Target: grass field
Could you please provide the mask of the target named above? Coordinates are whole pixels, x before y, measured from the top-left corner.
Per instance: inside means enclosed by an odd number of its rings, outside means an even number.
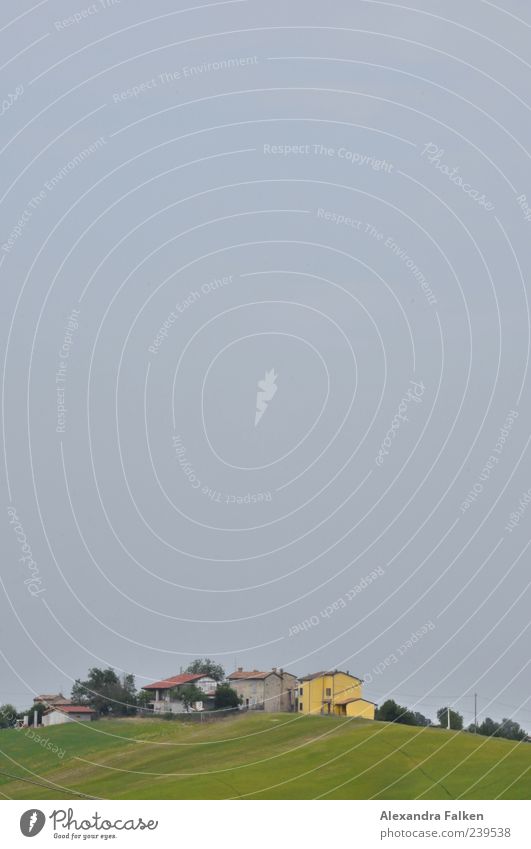
[[[531,795],[531,746],[436,729],[422,729],[383,723],[285,714],[254,714],[201,725],[175,721],[124,719],[40,729],[39,733],[65,752],[62,759],[27,736],[24,730],[0,730],[0,798],[36,798],[75,799],[73,791],[95,797],[113,799],[221,799],[238,797],[256,799],[312,799],[325,794],[324,798],[437,799],[529,799]],[[15,780],[4,773],[28,779],[37,784]]]

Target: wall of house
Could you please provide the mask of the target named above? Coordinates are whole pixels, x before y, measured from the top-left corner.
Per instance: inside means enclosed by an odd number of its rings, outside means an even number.
[[[243,700],[243,707],[254,708],[263,704],[265,695],[264,679],[236,679],[229,682],[231,687]]]
[[[243,707],[262,709],[267,712],[276,712],[293,710],[296,696],[296,677],[288,673],[272,673],[264,679],[236,679],[229,682],[231,686],[243,700]]]
[[[186,713],[184,702],[178,701],[174,699],[159,698],[158,700],[151,702],[151,704],[155,713]]]
[[[214,678],[206,677],[196,682],[194,682],[199,689],[206,693],[210,693],[216,689],[218,682],[213,679]]]
[[[362,698],[362,686],[361,682],[350,676],[340,672],[334,675],[326,675],[307,681],[301,681],[299,687],[299,712],[318,715],[329,711],[326,703],[330,702],[330,712],[333,712],[333,706],[336,699],[357,698]]]
[[[280,711],[288,711],[295,710],[297,691],[297,680],[295,676],[289,673],[281,672]]]
[[[346,715],[350,717],[356,717],[374,720],[375,712],[375,705],[368,701],[361,699],[361,700],[347,704],[346,707]]]
[[[75,721],[92,721],[92,714],[83,713],[81,714],[68,715],[57,712],[51,712],[53,713],[43,715],[42,720],[42,726],[52,726]]]
[[[279,676],[275,674],[270,674],[265,680],[265,703],[264,708],[266,712],[279,712],[281,709],[281,680]]]

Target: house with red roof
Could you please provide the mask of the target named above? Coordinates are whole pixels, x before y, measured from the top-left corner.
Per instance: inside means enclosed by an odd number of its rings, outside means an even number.
[[[203,674],[181,673],[181,674],[143,686],[142,689],[146,691],[151,695],[152,699],[149,703],[149,707],[156,713],[186,713],[187,709],[182,699],[182,689],[187,685],[192,684],[204,693],[204,701],[194,703],[192,710],[199,711],[206,709],[212,704],[218,682],[209,676]]]
[[[79,705],[75,705],[71,704],[63,704],[48,708],[42,715],[42,726],[49,726],[71,722],[84,722],[93,720],[96,712],[93,708]]]

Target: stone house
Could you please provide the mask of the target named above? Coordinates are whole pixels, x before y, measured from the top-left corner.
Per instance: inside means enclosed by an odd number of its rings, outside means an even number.
[[[226,678],[231,686],[242,699],[242,707],[250,709],[261,710],[269,712],[295,711],[297,691],[297,680],[295,676],[280,669],[274,668],[269,671],[262,671],[256,670],[246,671],[240,667]]]

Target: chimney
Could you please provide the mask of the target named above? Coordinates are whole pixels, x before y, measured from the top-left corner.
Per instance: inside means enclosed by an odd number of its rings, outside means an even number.
[[[243,672],[243,667],[238,667],[237,671],[239,672]]]

